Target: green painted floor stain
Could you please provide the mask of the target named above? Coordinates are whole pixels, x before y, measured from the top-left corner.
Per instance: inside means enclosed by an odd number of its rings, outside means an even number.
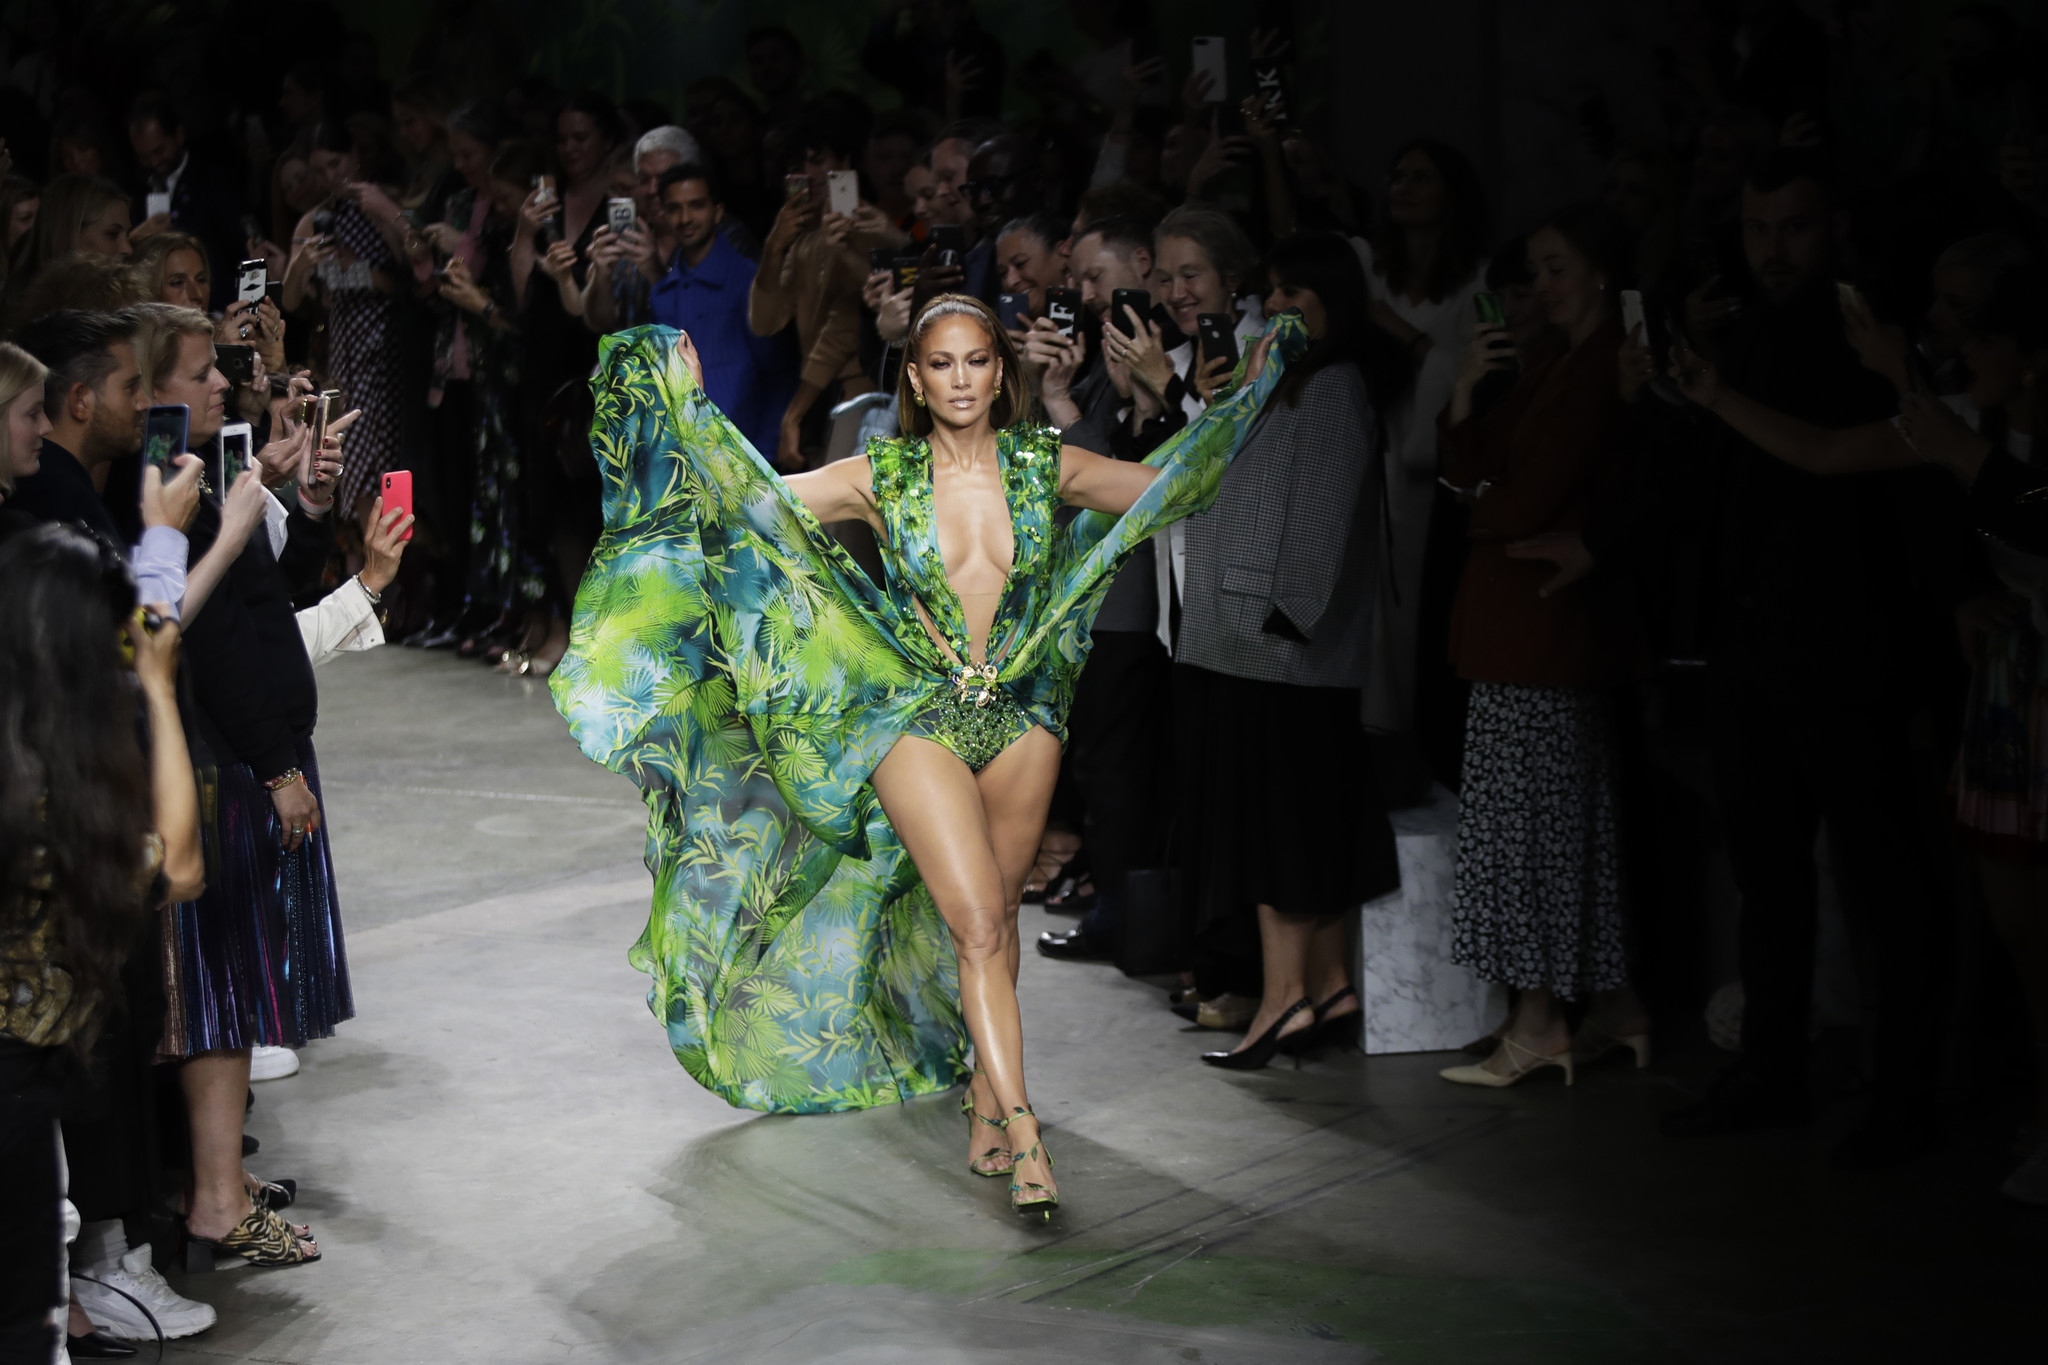
[[[1182,1326],[1242,1328],[1301,1338],[1356,1343],[1391,1365],[1630,1365],[1671,1360],[1671,1342],[1594,1289],[1551,1283],[1398,1276],[1269,1258],[1177,1251],[1139,1258],[1052,1251],[1022,1255],[971,1249],[912,1249],[869,1254],[839,1262],[824,1274],[826,1284],[889,1286],[948,1297],[996,1299],[1123,1314]]]

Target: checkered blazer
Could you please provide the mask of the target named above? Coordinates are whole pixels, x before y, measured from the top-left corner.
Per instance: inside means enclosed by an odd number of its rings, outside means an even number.
[[[1362,687],[1366,679],[1373,596],[1381,557],[1380,529],[1384,481],[1372,440],[1374,417],[1362,378],[1351,364],[1331,364],[1309,378],[1294,408],[1273,400],[1225,474],[1215,506],[1186,522],[1186,574],[1176,660],[1230,675],[1303,686]]]

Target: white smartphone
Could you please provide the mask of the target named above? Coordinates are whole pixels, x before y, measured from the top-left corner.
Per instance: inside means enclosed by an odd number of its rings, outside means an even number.
[[[219,434],[219,447],[216,477],[217,496],[224,503],[229,491],[242,472],[254,467],[252,427],[247,421],[224,424]]]
[[[1211,84],[1205,100],[1210,103],[1224,102],[1227,97],[1225,42],[1222,36],[1197,36],[1192,39],[1192,71],[1197,74],[1206,73],[1211,77]]]
[[[852,170],[828,172],[828,206],[831,212],[844,216],[850,216],[856,212],[859,206],[858,173]]]
[[[1623,290],[1620,294],[1622,316],[1625,339],[1631,342],[1648,343],[1646,322],[1641,293],[1636,290]]]
[[[636,225],[637,215],[635,201],[630,197],[614,197],[607,200],[608,224],[613,237],[621,236]]]
[[[267,282],[267,262],[259,259],[241,261],[238,270],[237,301],[253,305],[260,304],[265,294]]]
[[[145,217],[155,217],[169,214],[171,210],[171,193],[166,192],[150,192],[146,194]]]

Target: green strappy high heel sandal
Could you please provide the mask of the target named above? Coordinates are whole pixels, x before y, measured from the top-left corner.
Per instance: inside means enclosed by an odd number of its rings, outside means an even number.
[[[1015,1167],[1015,1158],[1005,1143],[992,1146],[969,1160],[969,1170],[976,1175],[992,1178],[1010,1174]],[[1000,1130],[1006,1127],[1006,1120],[986,1117],[974,1109],[971,1081],[961,1102],[961,1112],[972,1121]],[[975,1071],[972,1076],[982,1076],[981,1072]],[[975,1131],[971,1123],[969,1132]]]
[[[1049,1221],[1052,1209],[1059,1205],[1057,1189],[1031,1181],[1019,1182],[1013,1179],[1009,1189],[1013,1210],[1023,1215],[1040,1214]],[[1013,1153],[1012,1168],[1031,1158],[1042,1155],[1049,1172],[1055,1164],[1049,1150],[1042,1148],[1042,1136],[1024,1151]],[[1032,1109],[1020,1107],[1008,1118],[1000,1122],[1005,1129],[1019,1117],[1037,1118]]]

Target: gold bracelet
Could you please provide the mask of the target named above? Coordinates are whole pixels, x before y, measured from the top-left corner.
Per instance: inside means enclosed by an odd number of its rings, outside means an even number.
[[[303,772],[295,767],[289,769],[275,778],[265,781],[263,784],[267,791],[274,793],[296,782],[301,782],[305,779]]]

